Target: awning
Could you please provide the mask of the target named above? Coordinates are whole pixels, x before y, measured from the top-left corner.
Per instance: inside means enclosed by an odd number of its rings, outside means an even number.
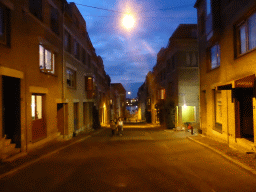
[[[252,88],[254,87],[255,75],[250,75],[252,76],[248,76],[241,79],[235,81],[235,88]]]
[[[233,82],[228,82],[228,84],[224,85],[217,86],[217,90],[231,90],[235,88],[252,88],[254,87],[255,75],[256,74],[248,76],[247,76],[243,78],[235,80],[231,81]],[[233,87],[232,85],[233,83]]]

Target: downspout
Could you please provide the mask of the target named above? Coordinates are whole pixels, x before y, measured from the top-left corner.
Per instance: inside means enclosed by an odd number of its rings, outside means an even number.
[[[228,89],[226,92],[227,106],[227,143],[229,147],[229,131],[228,118]]]
[[[62,101],[64,109],[63,109],[64,111],[63,117],[64,116],[63,122],[64,120],[63,135],[63,139],[65,136],[66,120],[66,107],[64,103],[65,95],[65,86],[64,88],[65,80],[65,74],[64,76],[65,70],[64,53],[64,22],[65,6],[65,0],[63,1],[63,5],[62,22]]]

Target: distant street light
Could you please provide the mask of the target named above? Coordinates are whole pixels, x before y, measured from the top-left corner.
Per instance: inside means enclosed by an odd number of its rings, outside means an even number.
[[[132,92],[128,92],[128,95],[132,94],[130,93]]]

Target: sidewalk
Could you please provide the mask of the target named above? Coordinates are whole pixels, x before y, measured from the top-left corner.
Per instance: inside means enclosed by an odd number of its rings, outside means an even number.
[[[194,136],[190,136],[187,138],[206,147],[223,156],[223,157],[236,164],[250,172],[256,175],[256,157],[254,153],[250,153],[248,154],[244,152],[240,151],[237,150],[229,147],[227,143],[223,143],[218,141],[216,141],[206,136],[199,134]]]
[[[91,131],[81,133],[69,140],[54,140],[38,148],[28,152],[29,153],[24,153],[24,155],[18,155],[21,157],[14,158],[16,157],[12,157],[6,160],[0,162],[0,179],[16,171],[24,168],[38,161],[43,158],[51,155],[65,148],[74,144],[82,141],[103,130],[102,128],[96,130],[92,129]]]

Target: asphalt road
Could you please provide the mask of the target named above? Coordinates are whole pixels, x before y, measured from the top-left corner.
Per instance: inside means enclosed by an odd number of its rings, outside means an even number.
[[[238,166],[231,163],[219,155],[204,147],[187,139],[184,132],[175,132],[156,128],[144,129],[124,129],[124,135],[121,137],[117,136],[111,137],[110,129],[104,129],[97,134],[83,141],[70,146],[27,167],[1,179],[0,184],[0,191],[16,192],[21,191],[59,191],[107,191],[111,192],[118,191],[166,191],[200,191],[204,192],[223,191],[237,191],[242,192],[256,191],[256,177]]]

